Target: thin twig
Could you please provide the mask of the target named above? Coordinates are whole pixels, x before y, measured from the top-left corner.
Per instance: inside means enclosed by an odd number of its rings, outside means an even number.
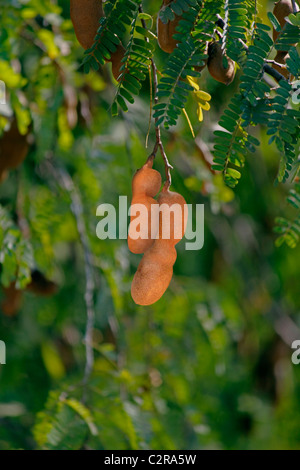
[[[169,188],[171,185],[171,171],[173,168],[171,164],[169,163],[168,158],[164,149],[161,137],[161,130],[160,125],[157,125],[158,118],[154,118],[155,122],[155,126],[156,140],[153,150],[148,160],[150,159],[154,159],[157,153],[158,149],[159,149],[165,164],[165,170],[166,180]],[[153,77],[154,99],[155,106],[158,102],[158,89],[157,68],[155,62],[152,57],[151,61],[151,65]],[[144,29],[147,30],[146,22],[142,18],[141,22]],[[144,12],[141,5],[139,8],[140,13]]]
[[[286,65],[284,64],[279,63],[274,60],[270,59],[267,59],[265,62],[269,64],[272,64],[277,66],[281,68],[286,68]]]
[[[202,139],[198,138],[194,140],[196,148],[198,154],[201,158],[203,162],[206,167],[212,174],[217,174],[215,173],[217,172],[212,169],[213,161],[213,157],[207,145]]]
[[[168,160],[161,138],[161,130],[159,125],[157,125],[157,120],[159,119],[155,118],[155,122],[156,142],[154,148],[151,155],[155,156],[157,152],[158,148],[159,148],[165,164],[165,169],[166,179],[170,188],[171,184],[171,169],[173,169]],[[153,74],[154,97],[154,103],[157,104],[158,102],[158,98],[157,93],[158,89],[157,74],[157,70],[156,65],[153,59],[152,58],[151,63]]]
[[[71,201],[71,209],[75,218],[78,232],[84,255],[84,259],[86,283],[84,299],[85,299],[87,317],[85,337],[84,341],[86,350],[86,362],[83,382],[84,388],[83,401],[86,402],[86,387],[93,369],[94,362],[93,341],[93,334],[95,315],[95,310],[93,297],[95,288],[93,270],[93,262],[84,220],[83,215],[83,207],[80,195],[70,175],[65,169],[56,167],[48,161],[48,166],[55,178],[59,181],[61,185],[69,194]]]

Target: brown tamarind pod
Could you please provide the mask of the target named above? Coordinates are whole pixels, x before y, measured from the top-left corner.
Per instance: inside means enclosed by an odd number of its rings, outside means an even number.
[[[17,314],[21,307],[22,299],[22,291],[18,289],[16,289],[15,282],[12,282],[8,287],[4,287],[3,289],[5,297],[1,304],[1,309],[3,313],[7,316],[13,316]]]
[[[153,244],[154,240],[152,237],[151,229],[155,238],[158,231],[158,223],[155,227],[155,221],[152,221],[151,214],[151,209],[152,205],[158,205],[158,202],[154,198],[161,188],[161,177],[160,173],[152,168],[153,163],[153,159],[149,158],[144,166],[135,173],[132,183],[132,200],[131,207],[137,204],[142,204],[146,211],[135,216],[131,215],[128,237],[128,245],[129,249],[132,253],[139,254],[143,253]],[[139,236],[136,240],[133,236],[133,233],[138,229],[135,226],[134,222],[137,217],[139,217]]]
[[[14,169],[18,167],[23,162],[27,155],[29,150],[29,145],[27,139],[28,135],[22,135],[19,131],[16,120],[14,119],[9,130],[5,131],[0,140],[0,181],[4,180],[7,174],[7,170]]]
[[[288,58],[289,59],[290,58],[289,53],[284,51],[277,51],[277,55],[275,56],[274,61],[280,64],[285,65]],[[286,67],[281,67],[276,64],[273,64],[272,67],[276,70],[282,75],[286,78],[288,79],[290,74]]]
[[[276,1],[273,12],[274,15],[277,19],[282,29],[285,26],[286,22],[285,18],[290,15],[293,11],[293,5],[292,0],[279,0],[277,3]],[[276,41],[280,33],[273,29],[273,38],[274,42]],[[296,3],[297,9],[299,12],[299,8],[297,4]]]
[[[201,72],[204,70],[207,65],[207,63],[208,59],[207,59],[203,62],[205,63],[201,66],[196,66],[194,67],[196,71],[200,73]]]
[[[77,39],[80,44],[85,50],[90,48],[93,44],[99,27],[99,21],[105,15],[102,6],[102,0],[70,0],[70,9],[71,21],[72,21]],[[122,44],[118,44],[116,52],[111,53],[111,58],[107,62],[112,62],[112,72],[115,79],[117,80],[120,74],[120,68],[122,64],[122,59],[124,56],[125,50]]]
[[[175,19],[172,21],[169,20],[167,23],[163,23],[158,15],[157,24],[157,31],[158,43],[160,47],[163,51],[168,53],[172,53],[176,46],[178,42],[172,36],[177,33],[176,29],[182,16],[175,15]],[[163,3],[161,7],[161,10],[170,4],[174,0],[163,0]]]
[[[31,273],[31,282],[26,286],[26,290],[41,296],[50,296],[56,293],[57,291],[57,284],[47,279],[44,275],[44,274],[37,270],[33,270]]]
[[[70,12],[71,20],[73,24],[76,37],[81,46],[85,49],[89,49],[93,45],[96,34],[99,27],[99,23],[100,19],[104,16],[102,5],[102,0],[70,0]]]
[[[139,265],[136,273],[133,279],[131,290],[132,297],[136,304],[141,305],[151,305],[158,301],[163,295],[167,289],[171,281],[173,274],[173,267],[176,261],[177,255],[175,246],[182,238],[185,232],[187,220],[187,212],[186,203],[184,199],[180,194],[169,191],[168,185],[165,185],[159,197],[158,201],[160,205],[159,234],[153,245],[146,251]],[[169,233],[165,233],[166,225],[169,225]],[[172,208],[179,210],[175,216]]]
[[[207,65],[210,75],[216,80],[227,85],[231,84],[234,79],[235,75],[235,65],[233,60],[227,57],[228,65],[226,69],[224,66],[223,59],[224,57],[220,43],[214,42],[209,45],[208,50],[208,58]]]

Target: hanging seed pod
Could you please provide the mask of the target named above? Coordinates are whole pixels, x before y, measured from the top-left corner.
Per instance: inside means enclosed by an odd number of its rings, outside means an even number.
[[[137,239],[132,236],[135,229],[134,221],[137,216],[131,216],[128,237],[128,244],[129,250],[133,253],[139,254],[143,253],[153,244],[154,240],[152,237],[151,231],[156,235],[159,228],[154,226],[154,222],[151,217],[151,206],[159,204],[154,198],[161,188],[161,174],[152,168],[153,160],[149,159],[141,169],[137,171],[133,178],[132,185],[132,206],[137,205],[143,205],[146,219],[144,221],[142,215],[139,216],[139,221],[141,220],[139,230],[140,235]]]
[[[136,304],[141,305],[151,305],[158,301],[163,295],[167,289],[171,281],[173,274],[173,267],[176,261],[177,255],[175,246],[182,238],[185,232],[187,220],[187,214],[186,203],[184,199],[180,194],[170,191],[167,184],[165,185],[158,199],[161,208],[159,226],[159,232],[158,237],[153,244],[145,253],[138,267],[132,283],[131,292],[132,297]],[[174,214],[170,208],[179,209],[180,217],[176,218]],[[168,237],[165,237],[166,224],[170,224]]]
[[[90,48],[93,44],[99,27],[99,21],[104,15],[102,4],[102,0],[70,0],[70,13],[76,36],[79,43],[85,50]],[[111,53],[111,58],[107,62],[112,62],[112,72],[115,79],[117,80],[120,74],[121,61],[124,56],[125,50],[122,44],[118,44],[116,52]]]
[[[166,24],[162,22],[159,16],[157,22],[157,31],[158,43],[160,47],[163,51],[168,53],[172,53],[176,46],[178,41],[173,38],[173,35],[177,33],[176,29],[181,19],[181,16],[175,15],[175,19],[172,21],[169,20]],[[164,0],[162,5],[161,10],[163,9],[171,3],[172,3],[172,0]]]
[[[227,61],[227,67],[224,66],[224,57],[220,43],[214,42],[209,45],[208,50],[208,58],[207,65],[210,75],[216,80],[228,86],[234,80],[235,74],[235,64],[230,58],[226,57]]]
[[[77,39],[80,44],[85,50],[90,48],[93,45],[96,34],[99,27],[99,23],[100,19],[104,16],[102,5],[102,0],[70,0],[70,11],[71,21],[72,21]]]

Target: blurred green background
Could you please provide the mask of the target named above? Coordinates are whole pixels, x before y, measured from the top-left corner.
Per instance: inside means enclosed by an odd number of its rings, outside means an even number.
[[[12,107],[25,131],[32,120],[30,152],[23,165],[0,185],[2,258],[10,267],[2,271],[2,284],[14,275],[15,265],[24,264],[24,283],[28,282],[29,254],[35,266],[59,285],[58,293],[46,299],[25,291],[20,311],[13,318],[0,313],[0,337],[7,345],[7,364],[0,366],[0,449],[216,449],[300,449],[300,367],[291,363],[291,341],[300,337],[299,248],[275,247],[274,222],[276,216],[294,214],[285,201],[290,185],[274,186],[279,159],[275,146],[269,145],[264,126],[254,131],[261,144],[259,152],[249,157],[239,186],[233,191],[225,186],[220,175],[212,174],[206,162],[213,145],[213,134],[221,114],[238,86],[238,77],[228,88],[214,81],[205,70],[199,86],[212,95],[211,110],[204,113],[204,123],[197,122],[195,103],[190,99],[187,109],[196,134],[196,144],[184,117],[163,138],[168,156],[174,168],[172,189],[181,193],[189,204],[205,204],[205,246],[200,252],[185,251],[183,240],[178,246],[178,257],[171,286],[161,300],[152,307],[137,307],[131,299],[130,284],[141,257],[130,254],[125,240],[99,240],[96,236],[96,207],[103,202],[118,206],[119,195],[131,196],[131,181],[134,171],[144,163],[154,144],[154,130],[152,124],[148,150],[145,143],[149,119],[149,81],[128,113],[112,119],[109,110],[117,89],[108,64],[98,73],[84,75],[80,66],[84,52],[76,41],[69,15],[69,2],[65,0],[1,1],[2,21],[0,33],[0,79],[6,83]],[[50,158],[68,171],[81,197],[85,224],[91,249],[95,280],[94,371],[87,386],[82,385],[86,356],[84,341],[86,321],[84,256],[71,206],[70,196],[44,163]],[[17,227],[5,244],[6,220],[18,221],[21,212],[29,232],[20,256],[20,234]],[[267,11],[272,9],[272,2],[260,1],[259,15],[268,25]],[[156,15],[160,1],[144,0],[144,11]],[[155,56],[159,69],[163,66],[167,56],[156,46]],[[164,172],[162,158],[158,156],[155,168]],[[79,402],[85,393],[85,407]],[[0,125],[4,127],[6,120],[2,115]]]

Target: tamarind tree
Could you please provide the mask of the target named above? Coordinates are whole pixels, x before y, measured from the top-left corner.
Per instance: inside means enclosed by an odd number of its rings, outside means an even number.
[[[291,365],[291,343],[300,337],[299,265],[300,209],[299,159],[300,95],[300,23],[299,2],[295,0],[180,0],[2,0],[0,38],[0,275],[0,341],[6,345],[6,364],[0,364],[0,449],[190,449],[299,448],[299,367]],[[186,251],[175,235],[149,243],[131,238],[99,240],[96,235],[97,206],[110,203],[118,213],[121,195],[148,208],[175,199],[181,204],[205,204],[205,227],[205,245],[201,251]],[[122,231],[121,222],[116,222],[119,235]]]

